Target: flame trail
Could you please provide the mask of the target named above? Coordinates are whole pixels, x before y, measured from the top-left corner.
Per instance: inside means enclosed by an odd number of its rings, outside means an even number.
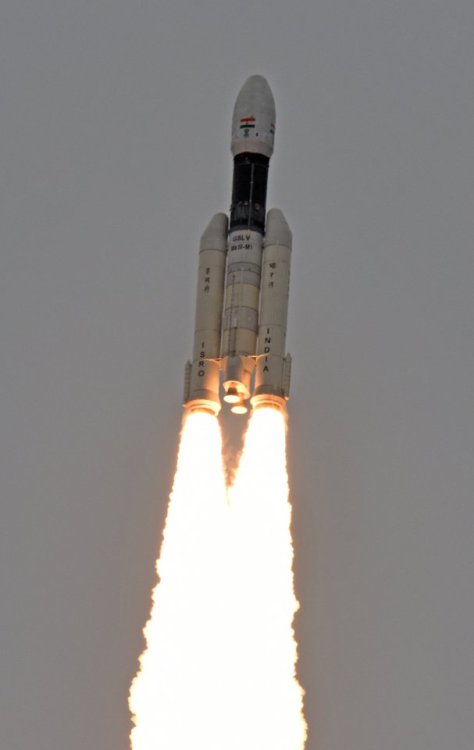
[[[306,736],[306,725],[303,715],[303,691],[296,678],[297,647],[292,626],[294,614],[299,606],[294,593],[292,564],[293,551],[290,527],[291,515],[286,459],[286,426],[284,414],[272,408],[261,408],[254,411],[250,421],[234,486],[230,490],[234,552],[232,559],[234,565],[231,578],[234,601],[233,648],[234,699],[237,719],[232,747],[250,750],[302,750]]]
[[[154,590],[151,616],[145,628],[146,649],[140,658],[140,669],[131,686],[129,703],[135,725],[131,733],[132,750],[188,750],[192,748],[223,748],[223,705],[226,700],[220,655],[227,651],[227,631],[224,626],[226,574],[220,559],[225,556],[225,517],[228,512],[222,457],[221,434],[216,418],[207,414],[195,412],[186,418],[181,438],[176,472],[157,569],[160,579]]]
[[[297,655],[292,623],[298,604],[293,591],[293,553],[290,529],[291,509],[288,500],[285,416],[270,408],[256,410],[251,418],[234,485],[227,491],[221,453],[221,436],[216,417],[194,412],[185,420],[160,557],[156,567],[161,578],[154,591],[151,616],[145,628],[146,648],[140,659],[140,670],[131,686],[130,706],[135,726],[131,734],[132,750],[255,750],[302,750],[307,730],[303,715],[303,692],[294,674]]]

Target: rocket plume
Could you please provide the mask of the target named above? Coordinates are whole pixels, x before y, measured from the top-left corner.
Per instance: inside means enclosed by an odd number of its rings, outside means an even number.
[[[145,629],[146,647],[129,694],[134,726],[130,737],[133,750],[225,750],[302,750],[307,730],[303,715],[303,691],[295,676],[297,652],[292,623],[298,604],[294,595],[292,564],[293,557],[286,463],[286,427],[283,412],[272,408],[256,409],[251,418],[234,484],[226,489],[220,430],[216,417],[195,410],[187,416],[182,433],[176,473],[157,570],[160,579],[154,591],[152,611]]]
[[[225,542],[226,489],[222,461],[221,435],[216,417],[195,411],[184,420],[176,471],[157,568],[159,580],[153,592],[150,618],[144,629],[146,647],[140,658],[140,669],[131,686],[129,703],[135,725],[131,733],[131,747],[135,750],[187,750],[192,747],[222,748],[223,730],[221,725],[226,699],[220,656],[227,651],[228,634],[223,622],[227,584],[225,566],[221,564]]]
[[[234,485],[229,489],[233,548],[230,563],[235,610],[233,622],[233,656],[235,715],[243,717],[237,728],[238,738],[235,747],[257,750],[302,750],[306,735],[306,725],[303,715],[303,691],[296,678],[297,647],[292,626],[294,615],[299,606],[294,593],[293,576],[293,550],[290,526],[291,516],[286,458],[286,424],[284,412],[273,408],[259,408],[252,413]]]

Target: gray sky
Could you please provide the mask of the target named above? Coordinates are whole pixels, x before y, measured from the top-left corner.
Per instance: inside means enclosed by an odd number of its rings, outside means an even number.
[[[345,0],[252,2],[4,0],[0,8],[0,536],[0,746],[6,750],[126,750],[128,744],[127,692],[139,652],[177,443],[184,362],[191,353],[198,240],[212,213],[228,209],[231,188],[230,121],[234,97],[248,74],[263,73],[273,88],[277,109],[276,151],[271,166],[269,205],[282,208],[295,234],[288,345],[294,359],[290,443],[298,592],[303,606],[297,622],[311,750],[466,750],[474,748],[474,550],[474,249],[473,48],[474,6],[470,0]]]

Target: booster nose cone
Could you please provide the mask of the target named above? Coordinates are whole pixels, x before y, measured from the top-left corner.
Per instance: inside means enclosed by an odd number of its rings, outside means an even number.
[[[222,213],[217,213],[212,218],[200,239],[200,250],[209,249],[219,250],[225,252],[227,244],[227,238],[228,220],[226,214]]]
[[[268,211],[266,225],[265,246],[274,245],[282,245],[291,248],[292,240],[292,233],[281,210],[274,208]]]
[[[243,153],[258,153],[270,158],[273,152],[275,125],[275,105],[273,95],[269,85],[265,78],[259,75],[252,75],[246,80],[237,97],[234,108],[232,122],[232,129],[231,150],[234,156]]]

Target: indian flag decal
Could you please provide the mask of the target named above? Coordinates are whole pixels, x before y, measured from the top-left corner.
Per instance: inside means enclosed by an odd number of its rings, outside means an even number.
[[[270,125],[270,131],[271,135],[274,135],[275,131],[275,125],[276,124],[272,123]]]
[[[248,117],[240,118],[240,129],[253,128],[255,128],[255,116],[252,116]]]

